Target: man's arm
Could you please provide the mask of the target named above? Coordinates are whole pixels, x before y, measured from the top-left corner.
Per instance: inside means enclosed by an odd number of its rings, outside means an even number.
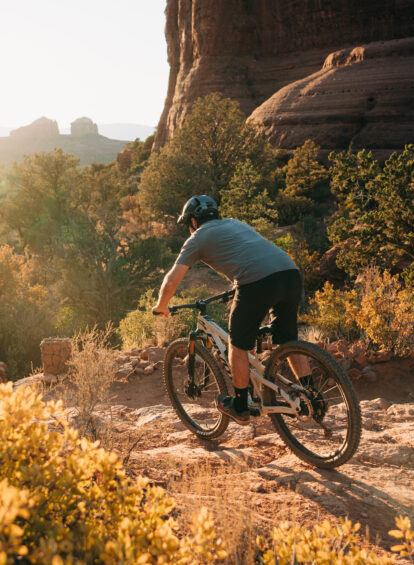
[[[165,276],[160,289],[157,305],[153,307],[152,311],[168,316],[169,315],[168,304],[175,292],[179,284],[180,284],[189,268],[187,265],[181,264],[175,264],[169,272]]]

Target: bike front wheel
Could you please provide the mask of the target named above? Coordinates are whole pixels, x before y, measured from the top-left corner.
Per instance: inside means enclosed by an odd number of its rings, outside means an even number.
[[[292,396],[300,396],[300,412],[295,416],[276,413],[270,415],[274,427],[288,447],[301,459],[320,468],[333,468],[342,465],[352,457],[359,444],[361,433],[361,412],[355,392],[349,378],[334,358],[316,345],[301,341],[294,341],[281,345],[273,354],[266,368],[265,378],[278,385]],[[311,373],[308,378],[299,383],[293,372],[289,359],[293,355],[300,355],[306,358],[310,365]],[[264,387],[264,404],[269,405],[286,405],[286,401],[272,389]]]
[[[222,371],[211,353],[200,342],[195,342],[195,356],[194,383],[190,382],[187,359],[188,349],[188,340],[184,338],[173,341],[167,349],[164,364],[164,381],[172,406],[183,423],[188,429],[201,438],[210,439],[220,436],[226,429],[229,423],[228,417],[220,413],[215,405],[218,394],[228,394],[227,386]]]

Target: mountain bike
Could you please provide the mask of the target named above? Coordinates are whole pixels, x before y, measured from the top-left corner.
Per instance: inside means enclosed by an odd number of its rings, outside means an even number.
[[[267,363],[262,363],[260,359],[264,342],[271,333],[271,327],[263,326],[258,333],[255,351],[248,354],[250,369],[250,379],[248,405],[252,417],[268,414],[274,427],[284,442],[300,459],[320,468],[333,468],[342,465],[352,457],[359,444],[361,432],[361,412],[355,392],[347,375],[333,357],[314,344],[303,341],[292,341],[276,347]],[[167,391],[173,407],[184,425],[200,438],[210,439],[222,436],[229,423],[229,418],[216,409],[217,394],[228,394],[227,382],[231,377],[227,352],[228,334],[207,315],[207,306],[213,302],[227,302],[234,296],[234,289],[206,299],[169,308],[172,316],[184,309],[198,309],[197,327],[188,337],[173,341],[166,350],[163,375]],[[298,354],[308,357],[312,374],[306,379],[297,379],[290,366],[289,357]]]

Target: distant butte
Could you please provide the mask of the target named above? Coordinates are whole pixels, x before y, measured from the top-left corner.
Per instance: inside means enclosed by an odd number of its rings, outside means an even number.
[[[402,148],[405,143],[414,141],[413,103],[414,99],[414,0],[361,0],[357,2],[321,0],[228,0],[224,2],[209,0],[167,0],[166,17],[166,35],[170,68],[169,86],[165,106],[157,130],[155,146],[160,147],[172,137],[176,128],[181,126],[195,99],[211,92],[219,92],[238,101],[247,116],[251,115],[274,146],[292,149],[308,138],[314,139],[325,150],[364,146],[385,152]]]
[[[11,131],[9,137],[0,137],[0,165],[9,166],[14,162],[22,159],[24,155],[45,151],[51,151],[56,148],[60,148],[66,153],[71,154],[80,159],[80,165],[86,165],[96,162],[104,163],[113,161],[119,153],[129,141],[113,140],[99,134],[97,125],[89,118],[85,117],[80,118],[71,123],[71,135],[61,135],[56,121],[43,117],[28,125]]]

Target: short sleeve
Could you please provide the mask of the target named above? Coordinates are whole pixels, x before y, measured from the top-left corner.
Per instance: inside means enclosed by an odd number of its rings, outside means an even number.
[[[200,259],[200,246],[198,240],[193,236],[189,237],[183,245],[175,264],[182,264],[191,267]]]

